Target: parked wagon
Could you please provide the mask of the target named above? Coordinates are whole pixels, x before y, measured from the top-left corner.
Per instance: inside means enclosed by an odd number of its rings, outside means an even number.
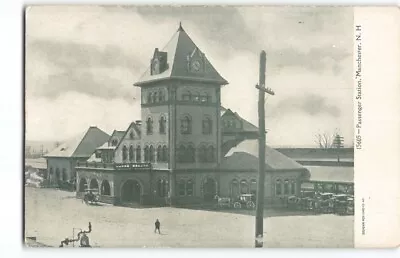
[[[253,194],[241,194],[233,204],[233,207],[237,209],[244,208],[251,209],[255,209],[256,205],[255,204],[255,195]]]
[[[100,198],[100,197],[99,193],[97,189],[86,189],[83,199],[84,203],[88,205],[93,205],[98,203]]]
[[[317,199],[315,203],[315,210],[316,212],[325,213],[332,213],[334,209],[334,204],[333,193],[318,193],[317,195]]]

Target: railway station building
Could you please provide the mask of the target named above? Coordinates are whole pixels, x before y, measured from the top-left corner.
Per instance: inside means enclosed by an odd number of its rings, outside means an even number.
[[[124,131],[114,131],[105,143],[97,148],[88,160],[76,162],[77,184],[77,196],[81,197],[87,188],[99,190],[101,201],[118,205],[131,204],[150,205],[154,204],[163,205],[170,203],[179,205],[212,202],[215,196],[234,198],[243,193],[256,193],[258,173],[258,128],[244,119],[235,110],[221,107],[221,89],[228,86],[228,81],[220,75],[205,55],[192,40],[181,25],[164,48],[156,48],[153,53],[149,53],[149,68],[134,85],[141,88],[141,118],[134,118]],[[299,193],[301,182],[308,179],[310,175],[307,169],[298,163],[268,146],[266,152],[265,201],[270,204],[279,205],[284,203],[285,197]]]

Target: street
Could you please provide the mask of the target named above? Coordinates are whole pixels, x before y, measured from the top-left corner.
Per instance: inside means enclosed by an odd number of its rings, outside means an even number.
[[[80,228],[86,231],[90,221],[92,225],[92,231],[89,235],[92,247],[245,247],[250,248],[254,246],[255,216],[234,213],[173,208],[168,207],[158,208],[133,208],[117,207],[109,205],[95,206],[86,206],[82,201],[75,198],[73,193],[50,189],[31,188],[27,187],[25,193],[25,232],[27,237],[32,236],[37,237],[37,241],[44,244],[57,247],[64,238],[73,238],[73,228]],[[322,215],[282,214],[270,212],[273,215],[264,217],[264,247],[353,247],[353,216],[339,216],[331,214]],[[161,223],[161,234],[154,234],[154,223],[157,218]]]

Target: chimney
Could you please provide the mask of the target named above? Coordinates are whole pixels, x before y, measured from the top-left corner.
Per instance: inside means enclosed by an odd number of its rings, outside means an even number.
[[[142,123],[142,121],[140,120],[136,120],[135,122],[139,127]]]

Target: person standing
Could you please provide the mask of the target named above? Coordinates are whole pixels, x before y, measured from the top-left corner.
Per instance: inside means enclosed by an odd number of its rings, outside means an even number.
[[[159,220],[157,218],[155,224],[155,229],[154,233],[156,233],[158,231],[159,234],[161,234],[160,231],[160,224],[161,224]]]

